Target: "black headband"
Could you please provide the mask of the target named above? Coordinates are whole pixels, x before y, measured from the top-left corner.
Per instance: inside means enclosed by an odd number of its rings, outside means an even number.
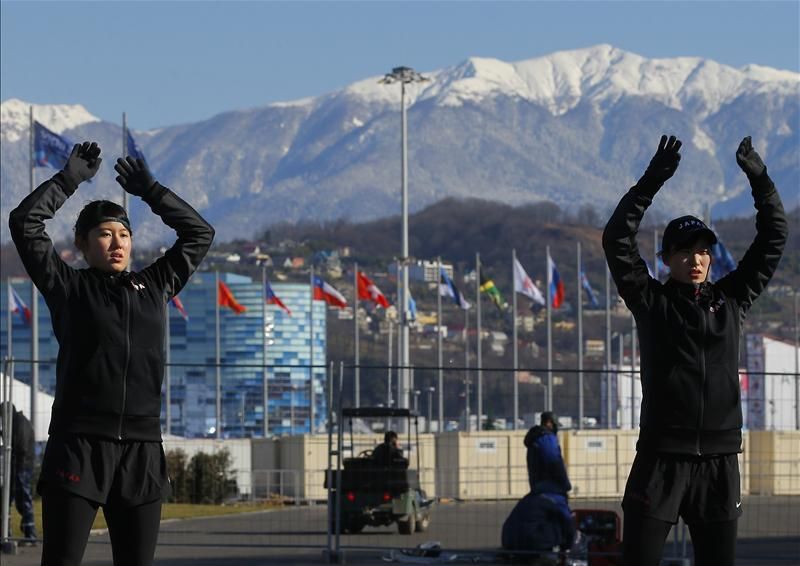
[[[118,222],[122,224],[129,232],[132,232],[129,220],[127,216],[98,216],[91,221],[89,230],[97,226],[102,223],[107,222]]]

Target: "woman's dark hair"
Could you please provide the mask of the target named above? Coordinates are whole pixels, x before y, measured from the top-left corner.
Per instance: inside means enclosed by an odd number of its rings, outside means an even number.
[[[76,238],[83,238],[87,237],[90,230],[99,224],[108,221],[119,221],[131,232],[130,224],[127,213],[123,207],[118,204],[111,201],[103,200],[88,202],[80,212],[74,228]]]

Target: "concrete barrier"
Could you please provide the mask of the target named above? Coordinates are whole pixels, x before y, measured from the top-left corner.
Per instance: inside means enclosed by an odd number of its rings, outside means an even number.
[[[766,495],[800,495],[800,431],[749,431],[749,460],[749,490],[751,494]]]
[[[563,436],[562,451],[572,485],[571,497],[616,497],[621,495],[619,476],[618,431],[598,430],[569,431]]]

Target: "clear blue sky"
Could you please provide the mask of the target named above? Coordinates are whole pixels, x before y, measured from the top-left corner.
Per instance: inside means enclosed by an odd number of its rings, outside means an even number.
[[[523,60],[556,51],[605,43],[649,57],[699,56],[737,67],[752,63],[800,72],[800,0],[772,1],[648,2],[337,2],[28,2],[1,1],[0,99],[15,97],[37,103],[79,103],[103,119],[120,123],[122,110],[127,111],[131,128],[145,129],[205,119],[221,112],[322,94],[369,76],[381,74],[400,64],[424,71],[455,65],[470,56],[494,57],[508,61]]]

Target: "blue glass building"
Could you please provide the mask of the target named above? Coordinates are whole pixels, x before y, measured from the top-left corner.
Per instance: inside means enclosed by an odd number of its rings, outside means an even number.
[[[17,313],[13,313],[11,319],[11,344],[13,352],[9,352],[8,305],[8,284],[10,284],[28,308],[32,309],[32,282],[26,278],[12,278],[4,280],[0,284],[0,339],[2,358],[12,355],[18,361],[15,365],[14,372],[16,378],[30,385],[32,364],[23,360],[31,360],[32,325]],[[39,390],[51,394],[55,394],[55,363],[58,353],[58,344],[52,331],[52,325],[49,311],[43,298],[37,290],[39,329]]]
[[[314,400],[314,426],[319,428],[327,418],[326,379],[326,303],[313,300],[313,341],[311,334],[311,289],[309,284],[272,283],[274,292],[292,312],[291,316],[275,305],[264,305],[261,281],[229,273],[220,273],[220,280],[226,283],[238,301],[248,310],[238,315],[226,307],[220,307],[220,337],[222,420],[222,437],[262,436],[264,429],[264,418],[267,413],[269,434],[309,433],[312,396]],[[216,323],[217,294],[214,272],[201,272],[194,275],[179,296],[189,317],[186,321],[175,307],[169,307],[170,343],[170,365],[169,369],[171,434],[188,436],[216,436],[216,378]],[[48,309],[40,297],[39,309],[40,359],[55,361],[57,354],[57,343],[53,335]],[[20,317],[13,316],[13,350],[15,358],[30,359],[31,329]],[[55,363],[40,365],[40,390],[53,393],[55,389]],[[0,336],[4,356],[8,349],[6,324],[8,292],[3,281],[1,311],[3,323]],[[29,306],[31,281],[22,279],[11,282],[15,289]],[[30,365],[18,364],[15,375],[23,381],[30,383]],[[162,429],[166,430],[166,406],[162,410]],[[268,385],[268,402],[264,402],[265,378]],[[313,349],[313,380],[310,379]],[[166,390],[162,400],[166,404]]]

